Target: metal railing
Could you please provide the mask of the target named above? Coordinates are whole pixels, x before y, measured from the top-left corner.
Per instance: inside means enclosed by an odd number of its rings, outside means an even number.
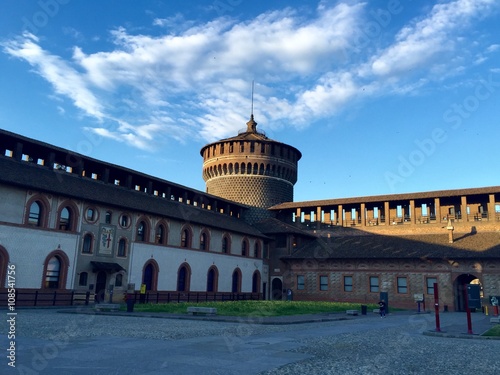
[[[93,292],[86,292],[70,290],[54,290],[16,289],[15,296],[15,307],[37,307],[60,306],[87,305],[94,303],[95,297]],[[143,294],[137,291],[131,295],[135,302],[140,303],[167,303],[190,302],[225,301],[258,300],[262,300],[262,293],[201,292],[180,292],[158,291],[150,291]],[[8,307],[8,289],[0,289],[0,307]]]

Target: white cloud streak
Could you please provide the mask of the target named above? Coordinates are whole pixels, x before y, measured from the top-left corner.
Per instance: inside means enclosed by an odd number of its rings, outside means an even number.
[[[51,55],[45,51],[37,44],[39,41],[37,37],[28,33],[21,38],[7,42],[4,46],[6,53],[27,61],[35,70],[40,75],[53,85],[55,92],[60,95],[70,98],[76,107],[100,121],[104,118],[103,107],[95,95],[89,88],[85,77],[71,66],[71,64],[63,60],[59,57]]]
[[[457,0],[435,5],[428,14],[403,26],[392,41],[373,39],[372,55],[354,56],[348,51],[354,49],[369,16],[366,3],[346,2],[330,6],[320,3],[313,17],[307,17],[292,8],[264,13],[249,21],[240,22],[226,18],[218,18],[204,24],[185,22],[180,14],[168,19],[155,19],[154,26],[167,28],[182,24],[176,31],[157,36],[129,34],[124,27],[110,32],[116,46],[113,50],[87,54],[79,47],[74,47],[72,58],[65,60],[42,49],[40,41],[31,34],[3,43],[5,53],[28,62],[38,74],[51,83],[58,95],[69,98],[75,106],[102,123],[88,129],[99,134],[146,150],[171,138],[179,142],[198,137],[210,141],[233,135],[244,126],[250,112],[250,81],[255,78],[258,83],[255,96],[257,121],[269,128],[287,126],[303,128],[318,119],[333,115],[353,101],[372,95],[393,94],[404,95],[432,81],[433,72],[449,68],[449,55],[465,42],[465,38],[458,38],[463,29],[495,5],[495,0]],[[498,45],[490,45],[485,51],[492,52],[498,50]]]

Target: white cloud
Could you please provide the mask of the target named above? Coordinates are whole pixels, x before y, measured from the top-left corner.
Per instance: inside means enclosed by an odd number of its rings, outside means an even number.
[[[455,41],[453,37],[457,30],[466,26],[470,19],[482,15],[490,5],[494,4],[494,0],[458,0],[447,3],[435,5],[427,17],[403,28],[397,36],[395,44],[385,49],[378,56],[374,56],[371,62],[371,72],[376,75],[385,76],[398,75],[420,67],[433,61],[438,55],[454,49]]]
[[[493,44],[489,46],[486,50],[487,53],[491,53],[496,51],[500,49],[500,44]]]
[[[3,45],[7,53],[11,55],[25,60],[34,68],[36,72],[52,84],[56,93],[68,97],[73,101],[74,105],[82,110],[90,116],[94,117],[100,120],[104,117],[103,108],[96,97],[89,88],[84,77],[68,63],[57,56],[52,55],[45,51],[37,44],[39,41],[37,37],[26,32],[23,37],[6,43]]]
[[[6,53],[27,61],[34,67],[36,72],[53,85],[56,93],[72,100],[74,104],[88,115],[106,123],[90,129],[97,134],[147,150],[170,138],[180,142],[195,138],[211,141],[233,135],[246,126],[250,112],[250,89],[252,80],[256,79],[255,104],[256,120],[267,129],[291,126],[302,128],[318,119],[336,113],[353,101],[368,96],[391,93],[401,95],[413,93],[434,79],[438,81],[447,75],[442,72],[459,72],[466,63],[464,57],[453,62],[449,55],[468,42],[462,32],[473,19],[487,13],[487,9],[495,0],[457,0],[435,5],[427,15],[404,25],[391,43],[378,37],[370,48],[357,48],[365,23],[369,20],[368,3],[340,2],[332,6],[322,1],[312,16],[291,8],[264,13],[250,20],[242,22],[227,18],[218,18],[208,22],[195,24],[179,15],[166,19],[155,19],[152,24],[165,29],[165,33],[158,36],[131,34],[123,27],[111,31],[115,49],[88,54],[79,46],[74,47],[72,58],[67,61],[42,49],[40,41],[31,34],[3,45]],[[490,45],[485,51],[494,52],[499,45]]]

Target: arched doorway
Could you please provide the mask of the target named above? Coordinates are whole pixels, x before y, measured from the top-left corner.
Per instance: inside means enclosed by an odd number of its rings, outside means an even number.
[[[179,267],[177,277],[177,291],[182,292],[189,292],[190,290],[190,286],[191,270],[188,264],[184,263]]]
[[[454,311],[465,311],[465,297],[466,293],[465,289],[467,284],[477,284],[481,287],[480,281],[478,277],[472,274],[460,274],[455,280],[453,285],[454,297]]]
[[[271,299],[274,300],[282,300],[283,294],[283,284],[281,279],[279,278],[275,278],[272,280],[271,291]]]
[[[213,266],[209,270],[207,276],[207,292],[217,292],[218,288],[218,273],[217,268]]]
[[[97,303],[103,302],[105,298],[105,294],[106,286],[107,276],[105,271],[99,271],[97,275],[95,289],[95,298]]]
[[[235,269],[232,275],[232,292],[235,293],[240,293],[241,291],[241,281],[242,277],[241,276],[241,272],[239,268]]]
[[[252,278],[252,293],[260,293],[260,287],[261,281],[260,273],[259,271],[255,271]]]
[[[155,260],[149,260],[145,265],[143,269],[142,282],[145,286],[146,287],[146,291],[156,291],[157,289],[157,285],[159,268],[158,265]]]

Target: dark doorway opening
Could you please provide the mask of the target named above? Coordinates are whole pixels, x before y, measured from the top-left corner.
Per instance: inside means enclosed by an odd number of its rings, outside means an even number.
[[[152,289],[153,277],[153,273],[154,271],[153,266],[151,263],[147,265],[144,270],[143,280],[143,284],[147,285],[146,286],[146,291],[148,291]]]
[[[470,274],[463,274],[458,276],[454,282],[453,288],[454,290],[454,307],[455,311],[464,312],[466,311],[465,304],[465,298],[467,294],[466,287],[467,289],[467,284],[476,284],[480,285],[480,282],[477,276]]]
[[[106,282],[107,277],[106,272],[102,271],[99,271],[97,275],[96,281],[95,292],[95,299],[97,303],[103,302],[105,298]]]
[[[272,285],[271,288],[272,288],[271,292],[272,300],[282,300],[283,296],[283,287],[282,280],[278,278],[274,278],[272,281]]]

